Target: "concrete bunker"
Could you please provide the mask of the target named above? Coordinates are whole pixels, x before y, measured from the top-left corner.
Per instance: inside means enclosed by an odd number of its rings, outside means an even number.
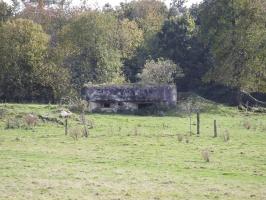
[[[89,105],[89,111],[94,112],[133,112],[153,107],[159,108],[160,107],[170,108],[176,105],[177,97],[176,87],[173,85],[152,85],[130,84],[123,85],[93,85],[85,86],[82,90],[82,96],[88,101]]]

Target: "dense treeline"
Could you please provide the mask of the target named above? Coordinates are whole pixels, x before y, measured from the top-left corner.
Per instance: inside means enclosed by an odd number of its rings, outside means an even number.
[[[46,5],[47,1],[41,0],[36,3],[28,3],[23,9],[19,9],[15,1],[12,7],[0,1],[0,99],[10,101],[56,101],[65,96],[77,95],[84,84],[89,83],[97,84],[102,83],[144,82],[175,83],[179,90],[185,91],[198,89],[207,84],[216,84],[235,89],[237,91],[244,90],[248,92],[266,92],[266,3],[262,0],[205,0],[200,4],[189,8],[184,7],[185,0],[173,0],[169,9],[163,2],[156,0],[141,0],[122,3],[118,7],[114,8],[107,4],[102,9],[91,9],[84,6],[77,8],[70,8],[61,1],[53,8]]]

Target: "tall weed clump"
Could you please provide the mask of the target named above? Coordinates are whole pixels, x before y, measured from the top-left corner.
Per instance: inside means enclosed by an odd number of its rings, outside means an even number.
[[[36,115],[30,114],[28,114],[24,116],[24,118],[25,124],[27,128],[31,128],[37,125],[38,121],[38,117]]]
[[[5,129],[17,129],[21,127],[22,125],[22,123],[20,119],[16,117],[11,117],[13,118],[8,118],[5,124]]]
[[[84,135],[84,131],[83,128],[79,127],[73,127],[75,128],[71,128],[69,131],[69,136],[75,140],[76,141]]]
[[[250,130],[251,128],[251,123],[248,121],[244,121],[243,125],[245,129]]]
[[[228,130],[225,130],[224,135],[223,133],[223,138],[224,142],[228,142],[230,139],[230,134]]]
[[[183,140],[183,135],[182,134],[178,134],[177,136],[178,142],[182,142]]]
[[[7,110],[2,108],[0,108],[0,119],[4,119],[7,113]]]
[[[210,153],[208,149],[203,149],[205,150],[202,150],[201,154],[204,161],[206,162],[210,162]]]
[[[24,115],[18,114],[18,115],[11,117],[9,117],[6,121],[5,125],[5,129],[17,129],[19,128],[30,129],[36,126],[38,122],[39,119],[38,116],[37,116],[33,114],[28,114]]]

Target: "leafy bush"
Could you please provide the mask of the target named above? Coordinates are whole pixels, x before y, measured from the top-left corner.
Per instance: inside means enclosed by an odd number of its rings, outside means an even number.
[[[68,105],[68,109],[73,112],[76,112],[81,113],[86,111],[84,110],[86,110],[88,106],[88,102],[79,98],[74,98],[70,100]]]
[[[50,57],[51,52],[48,53],[50,42],[50,38],[48,34],[46,34],[41,25],[32,21],[27,19],[16,18],[12,20],[9,20],[5,23],[1,23],[0,30],[0,67],[1,75],[5,74],[6,79],[1,76],[0,87],[1,95],[4,94],[5,99],[16,101],[26,100],[30,98],[37,100],[53,99],[61,95],[62,91],[66,92],[66,87],[68,84],[68,71],[55,61],[55,59],[49,59],[56,56],[54,55]]]
[[[140,76],[141,81],[145,83],[150,83],[167,84],[174,83],[175,79],[179,78],[184,76],[182,68],[174,63],[173,61],[169,60],[158,59],[157,61],[152,60],[148,60],[145,65],[142,73]]]

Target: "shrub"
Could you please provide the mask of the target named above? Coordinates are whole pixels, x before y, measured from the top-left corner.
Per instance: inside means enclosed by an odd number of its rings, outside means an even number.
[[[88,106],[88,102],[84,100],[77,98],[73,98],[75,99],[71,99],[69,102],[69,103],[68,107],[70,111],[75,112],[82,113],[86,111],[84,110],[86,110]]]
[[[205,162],[210,162],[210,154],[208,149],[204,149],[203,151],[202,149],[202,158],[203,158]]]
[[[180,78],[184,76],[182,68],[174,63],[173,61],[169,60],[165,60],[161,58],[160,57],[157,61],[151,60],[147,60],[144,66],[142,73],[140,74],[140,78],[142,82],[147,83],[157,83],[161,84],[170,83],[174,83],[177,78]]]

